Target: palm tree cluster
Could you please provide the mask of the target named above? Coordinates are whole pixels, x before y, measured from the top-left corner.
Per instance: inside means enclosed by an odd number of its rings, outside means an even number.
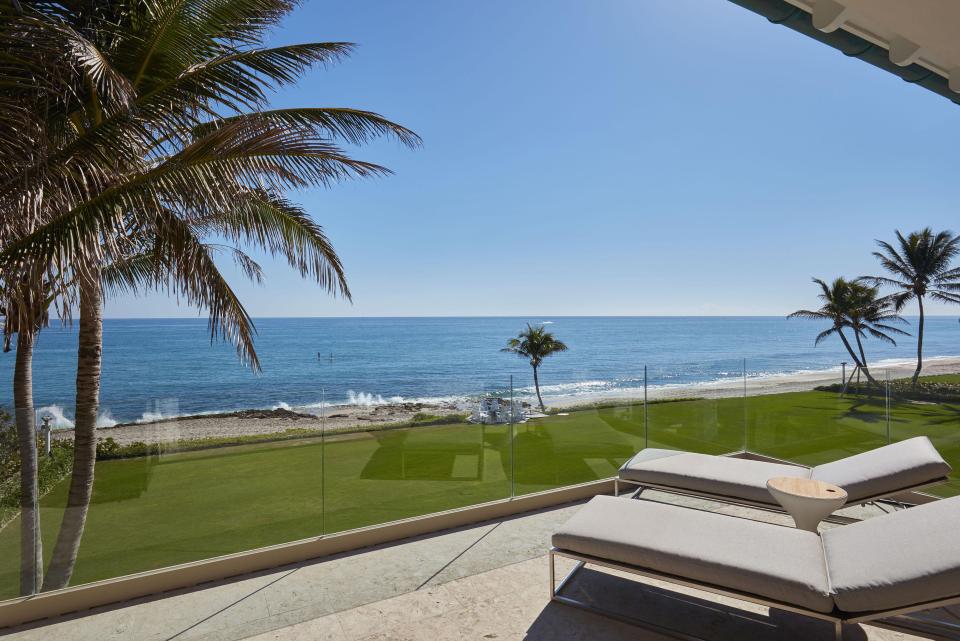
[[[895,245],[878,239],[879,250],[872,253],[889,276],[864,276],[851,280],[838,278],[829,284],[815,277],[814,281],[820,288],[821,307],[815,310],[798,310],[787,317],[825,320],[831,324],[815,338],[816,345],[831,335],[838,336],[856,366],[850,376],[861,370],[870,383],[877,384],[870,372],[862,340],[871,337],[896,345],[894,336],[910,335],[895,325],[906,321],[899,315],[910,301],[916,300],[919,314],[917,328],[917,364],[912,377],[912,386],[916,385],[922,370],[925,315],[924,302],[926,297],[945,303],[960,303],[960,267],[954,267],[953,262],[960,251],[960,238],[949,231],[934,232],[928,227],[905,236],[897,229]],[[894,287],[894,293],[880,295],[882,286]],[[845,331],[850,333],[855,341],[852,345]]]
[[[323,229],[287,195],[294,189],[331,185],[346,178],[384,176],[389,169],[353,158],[342,148],[387,135],[412,148],[420,143],[415,133],[375,113],[356,109],[316,107],[269,109],[270,93],[297,80],[312,67],[332,63],[348,56],[354,45],[341,41],[265,47],[268,32],[296,7],[293,0],[114,0],[110,2],[0,0],[0,49],[5,57],[0,88],[0,301],[6,350],[16,337],[14,394],[21,466],[21,593],[66,587],[75,565],[93,487],[102,346],[102,311],[104,296],[160,290],[209,313],[210,338],[231,341],[243,362],[258,371],[254,324],[219,268],[222,257],[232,260],[246,277],[258,282],[263,275],[250,250],[278,257],[331,294],[351,298],[341,262]],[[38,511],[35,422],[32,393],[32,356],[35,340],[52,313],[66,322],[78,315],[74,461],[66,508],[49,565],[43,572]]]
[[[905,331],[897,327],[892,323],[902,323],[903,319],[896,313],[892,299],[879,296],[879,288],[870,284],[863,278],[851,280],[837,278],[831,284],[814,277],[813,281],[822,289],[819,295],[822,305],[816,310],[799,310],[789,315],[788,318],[804,318],[828,321],[830,326],[818,334],[815,340],[817,345],[829,337],[836,335],[841,341],[855,365],[850,378],[858,371],[862,371],[870,383],[877,384],[870,371],[862,340],[869,336],[896,345],[893,335],[906,335]],[[845,331],[850,332],[854,341],[852,344]]]

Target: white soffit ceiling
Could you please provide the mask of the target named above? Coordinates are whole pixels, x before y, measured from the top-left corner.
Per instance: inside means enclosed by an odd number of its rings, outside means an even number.
[[[916,63],[948,79],[951,91],[960,92],[960,0],[786,0],[791,4],[811,13],[814,26],[821,31],[830,32],[841,28],[889,50],[892,63],[903,66]]]

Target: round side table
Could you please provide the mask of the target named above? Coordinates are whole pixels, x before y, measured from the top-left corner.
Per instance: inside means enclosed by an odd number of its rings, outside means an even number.
[[[793,518],[797,528],[817,533],[819,522],[843,506],[847,499],[847,493],[841,487],[821,481],[797,477],[776,477],[768,480],[766,484],[770,493],[777,501]]]

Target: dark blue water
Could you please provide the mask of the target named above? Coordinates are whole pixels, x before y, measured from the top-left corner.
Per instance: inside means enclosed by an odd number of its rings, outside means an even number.
[[[550,318],[336,318],[258,319],[257,347],[264,370],[257,375],[239,365],[232,346],[210,343],[204,319],[112,320],[105,321],[102,405],[108,417],[122,422],[152,414],[179,414],[281,406],[318,408],[322,397],[334,404],[404,399],[450,399],[508,389],[511,374],[518,389],[531,385],[530,368],[523,360],[498,350],[528,322],[551,321],[549,327],[571,350],[551,358],[541,368],[545,396],[574,396],[641,388],[644,364],[649,366],[651,385],[690,384],[740,376],[744,358],[749,377],[834,368],[848,358],[837,340],[815,347],[812,340],[821,327],[817,322],[770,317],[558,317]],[[55,327],[42,331],[34,360],[36,406],[56,406],[72,417],[77,330]],[[927,356],[960,356],[960,325],[955,317],[929,318],[924,350]],[[905,338],[896,348],[872,340],[866,345],[871,362],[913,359],[915,348],[912,338]],[[10,406],[14,354],[0,354],[0,405]]]

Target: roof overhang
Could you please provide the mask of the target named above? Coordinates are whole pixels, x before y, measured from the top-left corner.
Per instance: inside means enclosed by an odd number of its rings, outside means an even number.
[[[729,0],[765,17],[773,23],[781,24],[839,50],[845,54],[862,60],[960,104],[960,0]]]

